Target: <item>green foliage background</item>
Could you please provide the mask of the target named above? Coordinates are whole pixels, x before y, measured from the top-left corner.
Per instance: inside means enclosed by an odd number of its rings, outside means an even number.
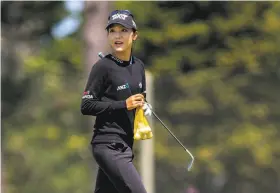
[[[280,89],[280,48],[280,4],[276,2],[143,2],[126,1],[113,3],[115,9],[129,9],[134,14],[139,30],[139,36],[134,53],[146,63],[146,68],[155,75],[155,111],[194,154],[196,159],[192,172],[187,173],[186,164],[189,158],[166,131],[155,120],[156,180],[156,191],[162,193],[184,192],[189,185],[195,185],[201,193],[266,192],[274,193],[279,192],[280,166],[280,118]],[[32,57],[23,57],[22,77],[15,79],[17,70],[2,76],[2,87],[5,92],[2,96],[2,132],[3,164],[6,193],[30,193],[45,192],[74,193],[91,192],[95,175],[94,163],[88,148],[91,135],[91,127],[88,123],[89,118],[81,116],[79,109],[81,95],[86,78],[84,71],[82,43],[79,32],[61,40],[54,40],[35,52]]]

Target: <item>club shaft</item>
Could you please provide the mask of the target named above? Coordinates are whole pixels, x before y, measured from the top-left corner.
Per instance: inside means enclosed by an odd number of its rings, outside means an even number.
[[[155,116],[162,125],[173,137],[180,145],[190,156],[192,159],[188,166],[188,171],[190,171],[192,167],[194,160],[194,156],[192,154],[182,143],[173,133],[163,122],[157,115],[154,111],[151,110],[153,115]],[[148,103],[146,99],[145,98],[145,102],[147,102]]]
[[[152,113],[160,122],[164,127],[166,130],[167,128],[167,130],[176,140],[182,147],[182,149],[183,147],[186,152],[187,148],[185,147],[184,146],[182,143],[172,132],[163,122],[156,114],[156,113],[152,111]]]
[[[163,122],[156,114],[153,110],[152,113],[160,122],[163,126],[175,139],[181,146],[191,157],[192,159],[189,165],[188,166],[188,171],[190,171],[192,167],[194,160],[194,158],[190,151],[185,147],[182,143],[172,132]]]

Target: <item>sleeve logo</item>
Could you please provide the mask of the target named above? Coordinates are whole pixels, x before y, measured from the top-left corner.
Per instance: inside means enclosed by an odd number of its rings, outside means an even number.
[[[90,91],[85,91],[83,94],[82,99],[92,99],[93,97],[94,96],[90,95]]]

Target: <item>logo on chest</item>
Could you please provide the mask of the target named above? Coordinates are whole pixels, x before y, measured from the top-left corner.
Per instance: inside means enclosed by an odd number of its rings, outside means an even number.
[[[128,89],[129,88],[129,84],[127,82],[126,84],[118,86],[117,89],[117,91],[124,90],[124,89]]]

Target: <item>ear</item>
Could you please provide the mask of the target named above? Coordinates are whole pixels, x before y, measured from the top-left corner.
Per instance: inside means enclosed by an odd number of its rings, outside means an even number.
[[[133,34],[133,41],[135,41],[138,37],[138,32],[136,30]]]

